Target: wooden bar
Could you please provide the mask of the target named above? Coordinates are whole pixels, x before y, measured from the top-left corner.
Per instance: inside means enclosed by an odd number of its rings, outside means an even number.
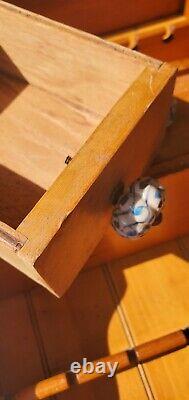
[[[161,338],[155,339],[153,341],[137,346],[136,349],[126,350],[124,352],[108,357],[104,357],[93,362],[95,369],[98,363],[102,363],[106,364],[105,373],[99,373],[95,371],[91,373],[86,373],[83,369],[74,375],[72,372],[62,373],[49,378],[23,390],[13,398],[17,400],[41,400],[46,398],[68,390],[73,385],[80,385],[102,377],[108,375],[110,371],[107,363],[111,363],[113,365],[116,361],[117,365],[116,373],[133,367],[140,363],[159,357],[167,353],[186,347],[189,341],[189,334],[187,329],[184,331],[181,330],[167,335]],[[130,356],[132,352],[134,355]]]
[[[189,273],[188,264],[189,256],[187,239],[180,238],[176,240],[150,249],[110,264],[108,269],[112,279],[118,302],[120,301],[121,306],[127,322],[127,327],[131,333],[134,346],[140,346],[141,343],[147,342],[175,331],[181,326],[187,326],[188,322],[188,309],[189,305],[188,292],[188,285]],[[186,398],[188,391],[188,359],[189,347],[169,354],[165,357],[154,360],[144,364],[143,369],[155,397],[165,400],[169,397],[175,400],[179,398]],[[123,281],[128,286],[123,295]]]

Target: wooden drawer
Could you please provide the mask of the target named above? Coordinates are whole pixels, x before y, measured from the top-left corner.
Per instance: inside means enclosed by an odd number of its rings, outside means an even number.
[[[1,142],[1,185],[2,199],[0,215],[1,222],[0,235],[0,256],[6,261],[31,278],[59,296],[64,293],[89,257],[100,240],[110,220],[112,209],[111,195],[121,180],[127,185],[143,173],[162,138],[173,89],[175,68],[166,64],[99,39],[1,2],[0,7],[0,31],[1,53],[0,61],[1,77],[1,107],[0,128],[2,137]],[[68,155],[72,157],[72,161],[66,166],[65,161]]]

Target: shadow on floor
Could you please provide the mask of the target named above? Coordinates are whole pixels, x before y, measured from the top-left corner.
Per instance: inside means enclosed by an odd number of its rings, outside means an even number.
[[[0,112],[1,112],[6,109],[9,104],[25,89],[28,84],[28,82],[27,82],[22,74],[1,46],[0,47]]]

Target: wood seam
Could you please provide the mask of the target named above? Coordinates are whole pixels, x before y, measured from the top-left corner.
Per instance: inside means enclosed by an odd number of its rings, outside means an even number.
[[[182,256],[185,258],[183,259],[189,260],[189,252],[187,247],[182,238],[183,237],[179,237],[177,238],[177,242],[180,252],[181,250]]]
[[[108,286],[109,287],[111,296],[115,304],[124,332],[129,344],[132,348],[136,346],[127,318],[126,311],[120,302],[116,286],[112,277],[111,271],[109,267],[109,263],[102,265],[102,270],[106,281]],[[156,398],[149,381],[146,375],[144,368],[142,364],[139,364],[137,367],[143,386],[147,396],[149,400],[155,400]]]
[[[29,316],[33,330],[34,335],[39,353],[40,361],[41,359],[42,368],[44,373],[44,377],[47,378],[52,375],[50,369],[45,350],[44,344],[40,330],[38,320],[36,315],[35,308],[32,301],[31,293],[27,292],[24,296],[25,296],[26,302],[27,307]]]

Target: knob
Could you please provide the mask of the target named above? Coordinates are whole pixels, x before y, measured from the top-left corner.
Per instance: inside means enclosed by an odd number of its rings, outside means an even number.
[[[162,219],[161,211],[164,205],[165,199],[165,190],[155,179],[148,177],[137,180],[120,196],[113,211],[112,218],[112,226],[119,235],[126,238],[135,239],[142,236],[149,231],[151,227],[159,224]]]

